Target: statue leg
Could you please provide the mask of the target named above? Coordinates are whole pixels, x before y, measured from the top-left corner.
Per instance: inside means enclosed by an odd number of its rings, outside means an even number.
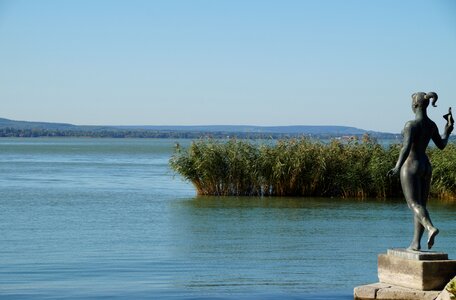
[[[407,172],[403,172],[401,175],[401,183],[404,195],[409,207],[414,214],[414,237],[410,246],[409,249],[414,250],[421,250],[420,241],[425,228],[429,231],[428,248],[432,247],[434,238],[438,231],[433,225],[431,221],[427,210],[424,204],[427,198],[423,200],[423,195],[428,194],[429,190],[429,183],[426,182],[421,178],[415,174],[411,174]]]
[[[421,224],[428,232],[428,249],[431,249],[434,243],[435,236],[439,233],[438,229],[434,227],[430,219],[429,214],[427,210],[423,205],[414,203],[410,204],[409,202],[410,209],[411,208],[415,215],[415,220]],[[420,231],[422,230],[419,226],[415,225],[415,236],[416,236],[421,239],[422,233],[420,235]],[[420,250],[418,249],[412,249],[415,250]]]
[[[415,214],[414,219],[414,234],[412,242],[408,248],[408,249],[418,251],[422,248],[421,247],[420,242],[422,237],[424,233],[424,227],[421,223],[417,216]]]
[[[422,203],[421,203],[424,209],[426,218],[426,223],[427,221],[428,225],[426,228],[428,231],[428,239],[427,243],[428,245],[428,249],[431,249],[434,243],[434,240],[439,231],[433,224],[429,215],[429,213],[426,207],[430,191],[432,173],[432,169],[430,165],[429,165],[427,169],[426,174],[423,178],[422,183],[422,195],[421,199]]]

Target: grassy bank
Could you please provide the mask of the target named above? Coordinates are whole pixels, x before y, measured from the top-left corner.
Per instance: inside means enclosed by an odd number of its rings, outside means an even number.
[[[395,144],[385,148],[367,137],[361,141],[342,142],[334,140],[328,144],[301,138],[282,140],[272,143],[257,143],[241,140],[222,141],[209,139],[195,141],[186,149],[177,146],[170,160],[171,168],[186,179],[193,183],[199,195],[295,196],[354,197],[397,197],[402,195],[399,178],[390,178],[385,175],[394,165],[398,157],[401,145]],[[431,196],[441,198],[456,198],[456,146],[452,143],[443,151],[431,147],[428,152],[433,166],[433,180]]]

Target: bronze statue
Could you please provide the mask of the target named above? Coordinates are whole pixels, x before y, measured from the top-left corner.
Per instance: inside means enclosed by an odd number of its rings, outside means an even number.
[[[432,223],[426,206],[429,194],[432,172],[432,168],[426,153],[426,149],[431,138],[439,149],[444,149],[448,142],[448,138],[452,131],[454,122],[450,108],[448,113],[444,117],[447,121],[442,138],[439,134],[438,127],[427,115],[427,108],[431,100],[434,107],[438,97],[436,93],[432,92],[428,93],[419,92],[412,95],[412,109],[415,114],[415,119],[406,123],[403,132],[403,143],[398,160],[394,168],[389,171],[387,175],[392,176],[400,173],[400,179],[403,192],[408,205],[414,215],[414,235],[413,240],[408,249],[418,251],[421,249],[420,241],[426,228],[428,235],[428,249],[432,248],[435,238],[439,231]]]

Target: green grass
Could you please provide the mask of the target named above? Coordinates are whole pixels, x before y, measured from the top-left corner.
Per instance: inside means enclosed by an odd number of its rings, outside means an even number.
[[[447,284],[446,289],[450,294],[450,298],[452,299],[456,299],[456,277],[455,277]]]
[[[361,141],[342,142],[335,140],[327,144],[310,140],[305,138],[281,140],[274,143],[262,143],[231,139],[227,141],[204,139],[195,141],[186,149],[177,146],[170,160],[170,167],[194,185],[199,195],[271,196],[305,196],[379,198],[400,197],[402,193],[398,177],[390,178],[385,175],[396,163],[401,146],[397,144],[383,147],[367,136]],[[432,197],[454,199],[456,195],[456,145],[450,144],[443,152],[433,147],[428,151],[433,167]]]

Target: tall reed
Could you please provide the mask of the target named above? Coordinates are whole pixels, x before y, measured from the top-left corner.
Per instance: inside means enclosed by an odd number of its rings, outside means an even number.
[[[431,194],[434,196],[439,198],[455,200],[456,198],[456,144],[448,144],[446,148],[442,151],[436,148],[432,148],[428,153],[431,163],[433,167],[433,174],[431,188]]]
[[[384,147],[367,136],[362,140],[342,141],[334,140],[327,144],[304,138],[282,140],[263,143],[232,139],[227,141],[204,139],[195,141],[186,149],[177,146],[170,160],[171,168],[186,179],[193,183],[199,195],[296,196],[353,197],[374,197],[381,198],[402,196],[399,178],[390,178],[385,175],[394,165],[399,155],[400,145],[396,144]],[[456,198],[456,146],[451,144],[443,151],[431,148],[429,154],[434,167],[434,172],[431,196],[442,198]]]

